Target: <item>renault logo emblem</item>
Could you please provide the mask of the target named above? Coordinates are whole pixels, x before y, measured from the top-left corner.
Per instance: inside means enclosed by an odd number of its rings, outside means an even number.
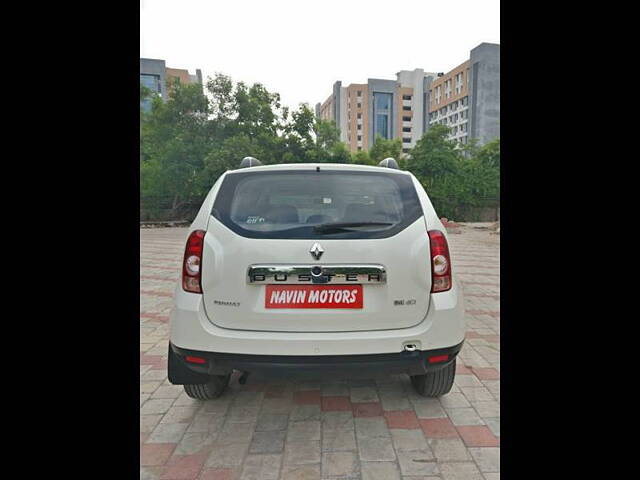
[[[324,251],[320,244],[316,242],[313,245],[309,251],[314,258],[315,260],[319,260],[322,255]]]

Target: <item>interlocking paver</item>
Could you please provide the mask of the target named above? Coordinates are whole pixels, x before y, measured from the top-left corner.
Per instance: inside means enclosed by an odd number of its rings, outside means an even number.
[[[378,402],[373,402],[369,403],[352,403],[352,410],[355,417],[373,417],[382,416],[383,412],[382,405]]]
[[[175,443],[164,443],[160,444],[144,444],[140,446],[140,462],[141,466],[146,466],[163,465],[170,457],[176,447]]]
[[[191,455],[203,453],[209,453],[217,438],[217,434],[205,432],[197,433],[190,433],[186,432],[183,436],[176,448],[175,453],[177,455]]]
[[[387,422],[388,428],[393,429],[419,429],[421,428],[415,411],[409,410],[405,411],[393,411],[385,412],[384,416]]]
[[[322,420],[322,413],[320,405],[296,405],[293,409],[290,416],[290,421],[320,420]]]
[[[453,462],[451,463],[441,463],[439,466],[443,480],[484,480],[483,476],[474,462]]]
[[[436,439],[430,439],[428,443],[436,458],[439,462],[456,461],[471,461],[472,458],[462,440],[455,438],[440,438]]]
[[[195,480],[200,472],[206,459],[206,455],[177,455],[177,454],[167,462],[167,466],[161,476],[161,480]]]
[[[390,429],[392,439],[396,452],[403,451],[425,450],[429,448],[424,436],[422,430]]]
[[[318,441],[299,441],[287,442],[285,446],[285,456],[284,463],[294,465],[319,463],[321,455],[321,447],[319,439]]]
[[[247,443],[237,443],[215,442],[211,452],[205,463],[206,467],[235,467],[240,466],[248,450],[249,444]]]
[[[395,462],[361,462],[361,470],[362,480],[400,480],[400,474],[398,466]]]
[[[165,423],[167,424],[159,423],[151,433],[146,443],[178,443],[181,439],[188,425],[183,423]]]
[[[282,480],[321,480],[320,465],[284,465],[282,471]]]
[[[244,463],[241,473],[240,480],[277,480],[279,477],[281,462],[281,455],[248,455]]]
[[[450,419],[455,426],[470,425],[484,425],[484,421],[482,419],[478,414],[475,409],[471,408],[456,408],[452,409],[447,409],[447,414]]]
[[[347,451],[353,451],[357,450],[355,435],[355,431],[352,429],[324,429],[322,436],[322,452]]]
[[[385,420],[383,417],[371,417],[369,418],[366,417],[362,418],[355,418],[355,422],[356,436],[364,438],[381,437],[390,437],[390,433]]]
[[[352,406],[349,397],[335,396],[325,396],[321,398],[321,407],[322,411],[343,411],[352,410]]]
[[[332,477],[344,477],[355,476],[359,470],[359,463],[356,454],[351,452],[328,452],[323,454],[322,459],[322,468],[323,476]]]
[[[289,419],[289,415],[285,414],[261,414],[258,419],[255,430],[258,431],[271,431],[286,430]]]
[[[301,441],[316,440],[321,440],[321,421],[310,420],[309,421],[291,422],[288,427],[287,438],[288,441],[293,441],[297,440]]]
[[[167,378],[168,320],[187,230],[176,228],[141,230],[140,311],[140,479],[228,480],[253,479],[319,480],[323,479],[402,480],[499,480],[500,436],[500,317],[499,236],[462,225],[460,235],[450,235],[450,247],[456,271],[464,286],[467,327],[466,341],[458,357],[455,382],[450,393],[438,399],[427,399],[415,393],[406,375],[375,374],[365,378],[313,376],[269,378],[254,374],[244,386],[238,383],[239,374],[233,374],[229,391],[215,401],[203,402],[188,397],[179,386],[172,386]]]
[[[483,473],[488,472],[500,472],[500,451],[499,447],[474,447],[468,449],[479,468]]]
[[[468,447],[490,447],[499,446],[499,440],[491,431],[487,426],[462,426],[460,427],[456,427],[460,435]]]
[[[282,453],[284,449],[284,444],[287,432],[285,431],[256,431],[253,436],[249,449],[249,452],[253,454]]]
[[[229,468],[204,468],[197,480],[235,480],[238,476],[237,469]]]
[[[353,429],[355,428],[353,413],[350,411],[346,412],[342,411],[338,411],[334,412],[322,412],[322,429],[346,429],[348,428]]]
[[[363,461],[393,461],[396,457],[391,438],[385,437],[363,437],[358,439],[357,443],[360,459]]]
[[[379,400],[375,387],[363,386],[365,387],[352,387],[350,390],[350,399],[351,403],[365,403],[378,402]]]
[[[419,421],[426,438],[458,438],[458,433],[455,427],[449,418],[438,418],[436,419],[424,419]]]
[[[162,417],[159,413],[154,415],[140,415],[140,433],[146,433],[151,432],[160,421]]]
[[[402,451],[397,453],[398,460],[402,475],[407,476],[432,475],[440,473],[438,467],[435,457],[430,449],[421,449],[423,450],[407,451]]]

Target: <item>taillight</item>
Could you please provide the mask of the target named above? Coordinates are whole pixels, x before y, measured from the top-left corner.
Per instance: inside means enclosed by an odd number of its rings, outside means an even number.
[[[183,262],[182,286],[185,291],[195,293],[202,293],[201,284],[201,275],[202,255],[205,232],[201,230],[195,230],[188,236]]]
[[[432,230],[428,232],[430,240],[431,250],[432,285],[431,292],[433,293],[446,291],[451,289],[452,284],[451,265],[451,261],[447,242],[446,238],[442,232],[438,230]]]

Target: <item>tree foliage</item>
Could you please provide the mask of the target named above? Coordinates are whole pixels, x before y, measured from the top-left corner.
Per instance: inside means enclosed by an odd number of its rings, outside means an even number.
[[[470,144],[462,146],[448,139],[449,129],[446,125],[435,125],[426,132],[411,151],[405,165],[422,183],[439,213],[445,215],[454,216],[459,206],[473,207],[497,205],[499,196],[500,139],[496,139],[480,147],[473,140]]]

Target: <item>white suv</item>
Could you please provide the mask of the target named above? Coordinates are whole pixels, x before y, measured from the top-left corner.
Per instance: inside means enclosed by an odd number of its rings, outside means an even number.
[[[344,164],[289,164],[265,166],[248,156],[237,170],[225,172],[213,186],[191,226],[186,245],[181,278],[175,292],[175,305],[171,313],[168,376],[172,384],[182,384],[190,397],[205,400],[218,397],[227,386],[233,369],[244,372],[239,382],[244,383],[250,372],[267,372],[276,369],[408,373],[417,392],[426,396],[440,396],[450,391],[455,373],[455,358],[461,348],[465,331],[462,290],[452,273],[447,234],[421,184],[411,173],[399,170],[393,158],[384,160],[379,167]]]

